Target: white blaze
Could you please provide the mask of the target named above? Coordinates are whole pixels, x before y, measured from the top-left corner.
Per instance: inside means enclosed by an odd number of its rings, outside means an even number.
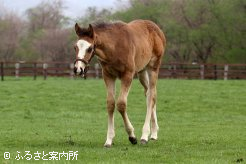
[[[81,39],[82,40],[78,40],[76,44],[78,48],[78,59],[84,59],[84,57],[86,53],[86,51],[91,45],[90,43],[86,41]],[[76,62],[75,67],[77,67],[77,72],[80,73],[81,69],[80,69],[81,67],[84,71],[85,67],[85,64],[83,62],[79,61],[77,61],[77,64]]]

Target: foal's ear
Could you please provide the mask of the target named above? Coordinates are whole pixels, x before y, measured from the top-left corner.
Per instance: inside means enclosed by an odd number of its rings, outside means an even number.
[[[76,22],[75,27],[76,34],[80,37],[85,36],[89,37],[93,39],[94,37],[94,30],[91,24],[88,25],[90,26],[86,29],[87,28],[81,28]]]
[[[88,32],[88,36],[93,39],[94,37],[94,30],[92,25],[90,24],[89,23]]]
[[[78,24],[77,22],[75,25],[75,31],[78,36],[82,36],[83,35],[83,31],[79,25]]]

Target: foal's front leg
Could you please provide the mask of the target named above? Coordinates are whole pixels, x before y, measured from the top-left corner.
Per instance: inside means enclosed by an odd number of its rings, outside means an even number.
[[[129,141],[133,144],[137,144],[137,140],[134,133],[134,129],[129,119],[126,111],[127,103],[127,99],[131,84],[133,77],[134,74],[132,73],[126,73],[125,75],[121,77],[121,88],[119,96],[117,103],[117,108],[120,113],[122,116],[124,123],[126,132],[127,132],[129,137]]]
[[[115,78],[107,77],[105,74],[104,76],[104,80],[106,85],[107,91],[107,102],[108,120],[108,124],[107,137],[106,141],[104,145],[106,147],[111,147],[113,142],[113,139],[115,135],[114,126],[114,118],[115,100]]]

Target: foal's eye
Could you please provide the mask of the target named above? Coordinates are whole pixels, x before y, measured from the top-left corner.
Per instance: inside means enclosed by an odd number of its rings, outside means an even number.
[[[91,53],[92,51],[92,47],[89,47],[87,50],[88,53]]]

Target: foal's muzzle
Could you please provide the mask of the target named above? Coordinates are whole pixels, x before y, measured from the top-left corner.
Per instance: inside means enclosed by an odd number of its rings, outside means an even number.
[[[78,72],[80,76],[84,76],[84,72],[82,68],[78,68],[81,70],[79,72],[77,67],[74,67],[74,73],[76,76]]]
[[[74,67],[74,74],[77,75],[82,76],[80,77],[85,77],[87,72],[89,68],[88,64],[87,66],[85,66],[84,70],[81,66],[80,68]]]

